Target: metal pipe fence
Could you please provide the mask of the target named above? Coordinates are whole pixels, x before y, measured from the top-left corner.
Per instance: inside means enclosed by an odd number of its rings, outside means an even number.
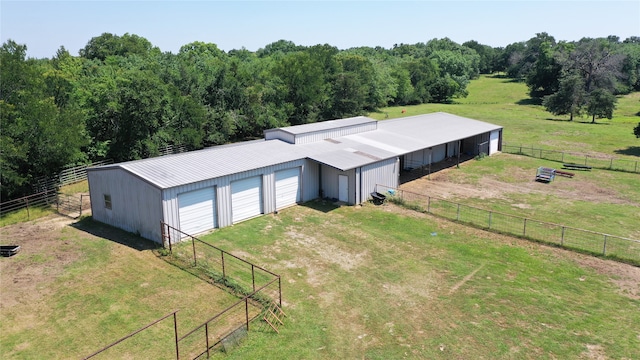
[[[482,229],[556,245],[562,247],[633,262],[640,265],[640,240],[632,239],[538,220],[506,214],[462,204],[422,194],[415,193],[378,184],[375,189],[378,193],[386,195],[388,200],[397,202],[406,207],[470,225]]]
[[[30,220],[30,210],[34,208],[42,208],[51,206],[57,203],[57,191],[45,191],[39,193],[12,200],[6,202],[0,203],[0,216],[4,216],[9,213],[23,209],[26,209],[27,220]]]
[[[264,288],[265,284],[270,283],[274,279],[278,279],[278,287],[276,292],[266,294],[269,299],[281,306],[282,300],[280,282],[280,276],[261,267],[205,242],[194,236],[183,232],[167,223],[161,222],[162,230],[163,246],[169,249],[172,255],[189,266],[207,271],[207,275],[218,281],[224,282],[245,294],[255,292],[257,288]],[[175,237],[182,237],[181,243],[176,243]]]
[[[532,146],[520,145],[512,145],[503,143],[502,148],[502,152],[533,157],[552,161],[589,166],[593,168],[622,171],[634,173],[640,173],[640,162],[632,160],[622,159],[611,157],[599,157],[591,155],[573,152],[569,152],[536,148]]]
[[[84,358],[87,359],[104,353],[127,339],[139,334],[172,315],[175,347],[174,359],[198,359],[204,356],[210,358],[212,350],[221,347],[226,348],[227,344],[235,345],[240,339],[246,336],[253,321],[264,315],[270,305],[277,303],[281,308],[282,304],[281,280],[280,276],[181,231],[161,221],[163,242],[169,246],[172,255],[183,264],[200,270],[207,276],[232,288],[234,292],[242,294],[241,298],[233,304],[183,334],[179,336],[177,324],[177,310],[127,335]],[[171,234],[185,235],[191,240],[172,244]]]

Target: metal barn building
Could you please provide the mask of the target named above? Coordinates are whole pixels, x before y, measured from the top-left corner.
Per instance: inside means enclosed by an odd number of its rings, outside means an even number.
[[[378,184],[398,188],[400,171],[405,168],[418,167],[457,157],[461,154],[476,155],[482,152],[491,155],[501,150],[503,127],[446,113],[434,113],[393,120],[379,121],[364,117],[359,117],[267,130],[263,140],[219,146],[191,152],[90,168],[88,174],[93,219],[135,233],[157,242],[162,242],[160,222],[164,222],[189,234],[195,234],[230,225],[257,216],[321,197],[335,199],[350,204],[358,204],[367,200]]]

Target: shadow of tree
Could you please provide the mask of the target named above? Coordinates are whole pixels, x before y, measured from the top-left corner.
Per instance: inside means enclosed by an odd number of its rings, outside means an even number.
[[[159,248],[161,245],[149,240],[143,238],[139,236],[111,226],[95,221],[90,217],[86,217],[71,225],[73,227],[80,230],[95,236],[103,238],[129,247],[139,251],[150,250]]]
[[[521,105],[542,105],[542,99],[536,98],[524,98],[526,99],[522,99],[516,102],[516,104]]]
[[[640,146],[630,146],[625,149],[619,149],[614,151],[615,153],[623,155],[637,156],[640,157]]]

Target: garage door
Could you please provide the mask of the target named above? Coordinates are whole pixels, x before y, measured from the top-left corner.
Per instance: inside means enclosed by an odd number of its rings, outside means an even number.
[[[240,180],[231,183],[232,197],[232,219],[234,223],[240,221],[262,214],[262,201],[261,176],[254,177]]]
[[[497,129],[496,131],[492,131],[490,134],[490,150],[489,154],[493,154],[497,152],[498,152],[499,136],[499,132]]]
[[[212,229],[216,227],[216,219],[215,188],[212,187],[180,194],[178,195],[179,209],[180,230],[188,234],[197,234]]]
[[[275,172],[276,184],[276,209],[281,209],[285,207],[293,205],[301,201],[300,192],[300,167],[286,170]]]

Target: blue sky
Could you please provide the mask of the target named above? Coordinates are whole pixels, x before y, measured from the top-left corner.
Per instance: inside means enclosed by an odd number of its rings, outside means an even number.
[[[577,40],[583,37],[602,37],[616,35],[623,39],[632,36],[640,36],[640,0],[610,1],[550,1],[546,0],[526,1],[430,1],[188,1],[10,1],[0,0],[0,38],[3,43],[9,38],[28,46],[28,56],[40,58],[54,56],[57,49],[62,45],[75,55],[91,38],[107,32],[119,35],[126,33],[135,34],[146,38],[163,51],[177,52],[181,46],[196,41],[215,43],[223,50],[246,48],[253,51],[280,39],[290,40],[300,45],[330,44],[342,49],[358,46],[381,46],[387,49],[398,43],[410,44],[447,37],[458,43],[473,40],[494,47],[527,40],[540,32],[547,32],[558,40]]]

